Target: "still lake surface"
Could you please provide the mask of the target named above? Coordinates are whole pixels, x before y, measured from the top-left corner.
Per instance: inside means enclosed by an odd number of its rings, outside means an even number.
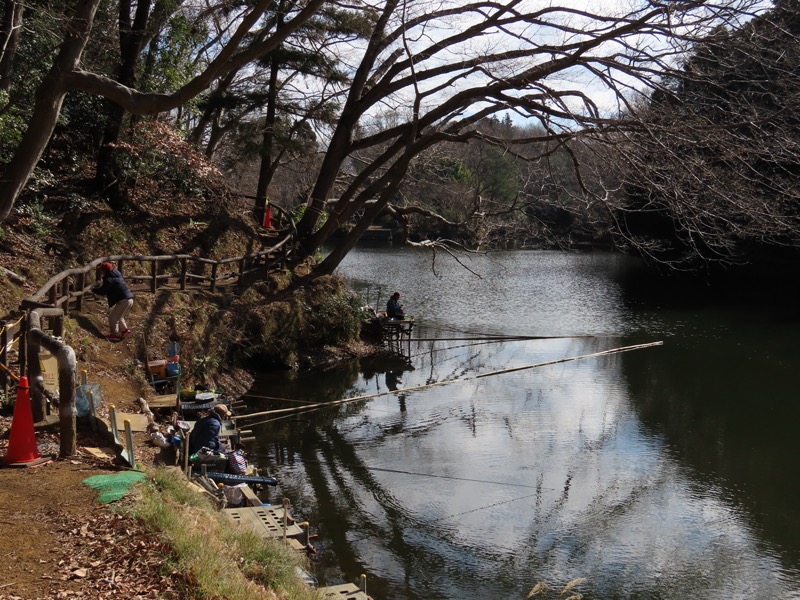
[[[274,503],[289,497],[293,512],[318,534],[313,570],[323,584],[355,582],[365,573],[369,594],[378,599],[523,599],[538,581],[557,589],[578,577],[586,580],[576,588],[590,598],[683,599],[800,599],[800,488],[797,462],[799,413],[797,376],[800,371],[799,320],[796,308],[716,299],[649,283],[633,259],[609,254],[515,251],[461,259],[476,276],[449,257],[411,250],[358,248],[350,254],[338,270],[369,303],[381,308],[395,289],[416,323],[414,337],[441,341],[412,341],[410,364],[399,361],[346,364],[327,373],[260,375],[248,400],[250,411],[285,405],[258,397],[321,401],[399,390],[387,395],[256,425],[252,459],[278,477],[280,486],[267,492]],[[605,356],[585,358],[476,379],[474,375],[586,355],[609,349],[663,340],[662,346]],[[493,342],[445,340],[490,336],[549,336],[553,338]],[[453,383],[402,393],[402,389],[446,380]]]

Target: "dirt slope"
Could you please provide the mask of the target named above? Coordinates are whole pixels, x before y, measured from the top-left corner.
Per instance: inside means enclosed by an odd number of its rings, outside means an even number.
[[[109,506],[97,502],[97,492],[80,482],[94,475],[118,472],[119,468],[112,459],[98,459],[87,453],[86,447],[108,447],[108,440],[79,431],[77,456],[69,459],[60,459],[36,468],[0,468],[0,600],[68,598],[155,598],[186,597],[179,592],[183,584],[168,573],[162,573],[163,550],[157,540],[146,534],[134,520],[113,513]],[[110,343],[103,338],[107,307],[99,303],[91,303],[77,321],[80,327],[69,332],[68,341],[77,352],[79,372],[86,370],[90,382],[100,383],[104,402],[98,413],[107,418],[109,403],[126,412],[140,412],[136,401],[145,391],[129,373],[136,367],[135,356],[138,345],[136,317],[131,320],[134,334],[120,343]],[[58,435],[36,429],[39,452],[58,456]],[[136,434],[137,460],[150,465],[155,459],[156,449],[147,442],[146,434]],[[0,457],[5,457],[8,442],[8,429],[12,423],[11,415],[4,415],[0,421]]]

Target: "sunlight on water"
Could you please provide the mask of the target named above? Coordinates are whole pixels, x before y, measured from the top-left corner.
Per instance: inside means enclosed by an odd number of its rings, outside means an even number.
[[[620,290],[609,284],[607,260],[595,260],[592,256],[539,252],[501,252],[469,258],[467,265],[475,274],[453,264],[452,260],[442,257],[432,266],[430,252],[403,252],[402,260],[393,260],[396,251],[378,251],[368,253],[370,260],[360,260],[366,255],[358,251],[347,258],[340,268],[365,295],[365,301],[382,310],[392,291],[400,291],[408,313],[424,321],[432,320],[455,330],[512,335],[547,335],[624,334],[624,323],[618,310]]]
[[[262,443],[258,460],[273,464],[282,485],[274,494],[293,498],[295,509],[320,532],[315,570],[324,582],[356,581],[361,572],[368,572],[371,594],[380,599],[523,598],[538,580],[559,586],[579,576],[588,579],[582,590],[597,598],[788,598],[799,588],[800,541],[792,482],[776,477],[782,460],[784,473],[793,472],[791,453],[771,448],[779,440],[747,429],[760,427],[751,406],[757,395],[731,366],[742,355],[751,367],[759,355],[766,325],[751,326],[747,354],[734,350],[745,329],[730,326],[740,314],[720,318],[679,311],[632,309],[623,285],[630,263],[620,257],[531,252],[504,253],[472,259],[469,264],[481,279],[456,266],[438,263],[433,273],[429,254],[402,251],[360,250],[347,257],[340,272],[377,307],[396,289],[417,321],[415,336],[429,340],[458,337],[456,332],[503,335],[588,336],[486,342],[447,340],[413,342],[411,368],[372,367],[369,374],[351,382],[343,395],[383,392],[396,385],[398,392],[256,431]],[[799,362],[795,346],[782,343],[777,332],[771,340],[770,381],[789,386]],[[269,389],[281,397],[326,387],[326,374],[317,374],[299,383],[270,378]],[[617,355],[567,360],[616,347],[665,339],[664,347]],[[529,367],[509,374],[474,378],[514,367]],[[406,388],[439,382],[450,384],[403,392]],[[720,364],[708,362],[708,356],[721,356]],[[776,428],[775,418],[760,426]]]

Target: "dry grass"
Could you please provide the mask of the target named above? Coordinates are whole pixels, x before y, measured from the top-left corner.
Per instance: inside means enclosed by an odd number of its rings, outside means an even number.
[[[170,560],[172,568],[181,571],[195,589],[196,598],[225,598],[229,600],[279,599],[292,600],[311,600],[318,597],[317,591],[304,585],[297,576],[297,567],[305,567],[305,557],[289,549],[278,541],[263,539],[248,531],[237,529],[197,493],[186,486],[180,473],[158,469],[150,471],[149,482],[139,489],[140,496],[134,507],[135,515],[165,541],[171,552]]]

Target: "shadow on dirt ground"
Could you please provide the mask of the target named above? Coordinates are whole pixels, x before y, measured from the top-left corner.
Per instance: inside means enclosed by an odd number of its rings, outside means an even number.
[[[183,583],[168,573],[162,574],[164,557],[162,545],[121,508],[127,499],[108,505],[98,502],[98,492],[83,484],[84,480],[95,475],[114,473],[123,468],[113,456],[110,439],[79,428],[77,454],[73,457],[54,460],[38,467],[0,468],[0,600],[83,598],[179,598]],[[130,372],[136,367],[137,338],[133,319],[134,334],[122,342],[112,343],[104,339],[106,308],[98,303],[80,315],[72,315],[76,328],[69,332],[67,341],[77,353],[79,374],[85,370],[89,381],[100,384],[103,402],[97,414],[107,421],[110,403],[122,411],[141,412],[137,400],[144,392]],[[37,447],[42,454],[57,457],[59,449],[59,434],[36,427]],[[145,433],[136,433],[136,461],[152,465],[158,453]],[[0,458],[6,455],[12,418],[9,410],[0,417]],[[105,448],[108,458],[89,453],[86,448]]]

